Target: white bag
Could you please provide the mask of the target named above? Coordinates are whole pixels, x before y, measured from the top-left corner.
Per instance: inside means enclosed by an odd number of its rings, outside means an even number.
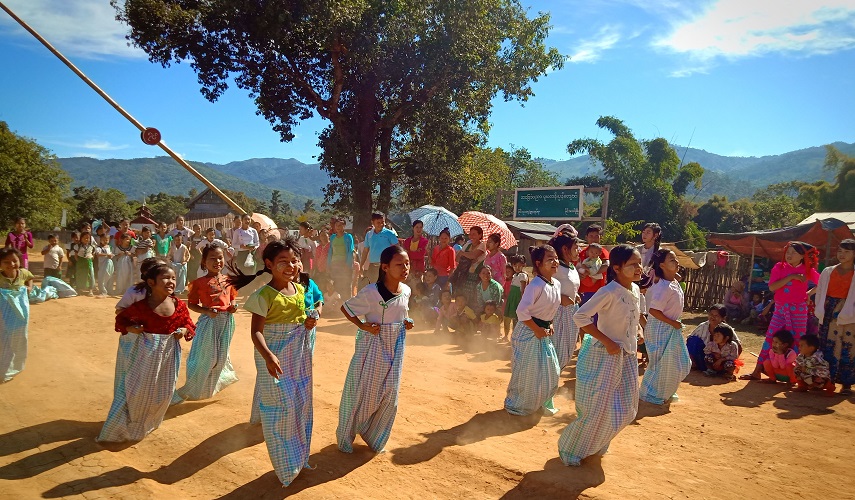
[[[249,252],[243,264],[243,267],[247,268],[256,266],[255,265],[255,261],[254,260],[253,253]]]

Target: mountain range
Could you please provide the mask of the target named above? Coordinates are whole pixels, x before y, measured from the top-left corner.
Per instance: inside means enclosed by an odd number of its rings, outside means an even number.
[[[826,151],[822,146],[808,148],[777,155],[758,157],[739,157],[719,155],[702,150],[674,145],[684,163],[697,162],[706,170],[700,190],[690,189],[688,198],[698,203],[714,195],[723,195],[732,200],[751,196],[755,191],[774,183],[796,180],[811,182],[822,179],[831,181],[836,173],[823,170]],[[330,177],[315,164],[305,164],[295,159],[255,158],[224,164],[189,162],[202,174],[220,188],[241,191],[251,197],[266,201],[270,200],[273,190],[280,190],[283,201],[298,209],[309,199],[320,200]],[[85,157],[59,158],[60,165],[72,176],[74,186],[83,185],[105,189],[114,188],[123,192],[130,198],[141,198],[148,194],[161,192],[186,195],[192,188],[201,191],[206,186],[168,157],[126,159],[97,159]],[[569,178],[601,174],[603,169],[585,155],[561,161],[538,158],[547,169],[556,173],[562,182]],[[833,145],[846,155],[855,156],[855,143],[837,142]]]

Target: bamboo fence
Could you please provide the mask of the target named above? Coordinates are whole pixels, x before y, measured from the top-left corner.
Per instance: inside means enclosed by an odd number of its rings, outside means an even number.
[[[727,291],[732,284],[750,273],[750,260],[735,254],[730,254],[727,264],[723,267],[716,265],[716,260],[713,255],[709,255],[705,266],[698,269],[684,269],[686,288],[684,306],[685,310],[698,312],[707,310],[710,305],[722,302]]]

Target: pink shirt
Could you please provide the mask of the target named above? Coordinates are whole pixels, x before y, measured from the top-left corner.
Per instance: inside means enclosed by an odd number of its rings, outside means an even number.
[[[793,274],[804,274],[808,277],[805,282],[798,280],[792,280],[774,292],[774,300],[776,304],[795,304],[807,302],[808,281],[819,284],[819,274],[814,268],[807,272],[804,264],[794,267],[783,261],[776,264],[771,271],[770,276],[770,284]]]
[[[492,278],[501,284],[505,282],[505,270],[507,263],[507,259],[501,251],[499,251],[493,256],[487,255],[484,261],[484,264],[488,265],[491,270]]]

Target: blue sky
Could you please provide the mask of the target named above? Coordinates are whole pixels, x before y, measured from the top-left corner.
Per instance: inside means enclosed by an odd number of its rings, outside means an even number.
[[[552,72],[534,84],[535,96],[525,103],[495,101],[489,145],[497,147],[527,147],[534,156],[567,159],[566,145],[575,138],[598,136],[595,120],[603,114],[622,118],[640,138],[661,137],[722,155],[757,156],[776,154],[837,141],[855,142],[855,0],[725,0],[715,1],[639,0],[551,1],[522,1],[533,12],[550,11],[553,28],[548,43],[572,58],[563,70]],[[187,159],[219,163],[258,157],[294,158],[309,163],[315,162],[317,134],[326,123],[317,117],[300,124],[295,141],[282,144],[244,92],[233,87],[214,104],[203,99],[194,74],[187,63],[164,69],[148,62],[142,51],[128,47],[124,38],[127,28],[114,20],[114,13],[107,0],[4,0],[5,4],[34,27],[143,124],[159,128],[168,145]],[[60,156],[91,156],[99,158],[129,158],[162,155],[162,150],[141,144],[138,131],[4,13],[0,11],[0,118],[21,135],[33,138]]]

